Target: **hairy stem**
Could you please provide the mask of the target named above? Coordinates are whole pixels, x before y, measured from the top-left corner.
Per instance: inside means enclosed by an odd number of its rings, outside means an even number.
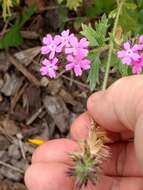
[[[122,8],[125,1],[126,0],[122,0],[118,5],[118,9],[114,24],[114,25],[111,37],[110,36],[109,49],[107,61],[106,69],[103,83],[102,90],[105,90],[106,89],[108,80],[110,67],[111,61],[112,56],[114,48],[114,44],[113,40],[115,36],[117,27],[118,25],[119,17],[121,13]]]

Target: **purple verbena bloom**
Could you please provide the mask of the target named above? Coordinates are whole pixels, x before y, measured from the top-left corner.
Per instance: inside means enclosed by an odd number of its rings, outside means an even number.
[[[140,54],[139,56],[138,49],[139,51],[141,47],[139,46],[141,45],[137,45],[137,44],[132,47],[131,46],[129,42],[127,42],[123,44],[124,50],[118,51],[117,55],[119,56],[117,57],[121,59],[123,64],[131,65],[132,61],[138,61],[140,58]]]
[[[61,42],[59,46],[59,48],[62,52],[62,48],[65,47],[70,47],[69,39],[74,36],[74,34],[70,34],[70,31],[68,30],[64,30],[61,34]]]
[[[89,52],[87,48],[88,48],[89,43],[86,38],[82,38],[79,42],[77,38],[78,37],[72,36],[69,38],[69,40],[71,47],[69,47],[65,48],[65,53],[68,54],[72,54],[76,56],[78,52],[79,53],[80,51],[80,55],[81,54],[85,56],[87,56],[88,52]]]
[[[54,60],[49,60],[45,58],[42,62],[42,67],[41,65],[40,71],[42,76],[46,76],[45,75],[50,77],[51,78],[55,78],[56,76],[56,71],[58,68],[57,64],[58,60],[57,58],[52,59]]]
[[[132,64],[132,72],[135,74],[140,74],[143,68],[143,57],[142,57],[138,60],[140,61],[134,61]]]
[[[57,34],[54,38],[49,34],[47,34],[47,36],[43,38],[42,43],[43,41],[43,46],[41,48],[41,53],[44,54],[49,54],[49,59],[53,59],[55,55],[56,51],[58,54],[60,51],[59,46],[58,46],[61,42],[61,37],[58,35]]]
[[[80,54],[75,55],[77,56],[69,55],[68,54],[67,59],[69,63],[67,64],[65,68],[68,72],[68,70],[73,70],[76,76],[81,76],[83,71],[86,70],[90,69],[90,64],[91,64],[90,60],[86,59],[83,55],[79,53]]]

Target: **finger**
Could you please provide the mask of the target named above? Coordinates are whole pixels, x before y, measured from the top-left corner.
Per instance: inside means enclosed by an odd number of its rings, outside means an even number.
[[[134,148],[134,144],[132,143],[118,143],[110,146],[111,152],[111,157],[105,161],[103,165],[104,173],[105,175],[110,176],[118,176],[127,177],[125,176],[132,177],[141,177],[143,176],[141,168],[136,156],[136,154]]]
[[[106,161],[105,161],[103,166],[104,174],[111,176],[142,176],[140,166],[138,162],[137,161],[136,155],[134,149],[134,145],[131,143],[118,143],[110,146],[111,150],[111,158],[110,158]],[[68,154],[69,153],[75,152],[79,150],[79,148],[77,144],[73,141],[64,139],[60,139],[58,140],[52,140],[39,147],[33,154],[32,163],[37,163],[41,162],[45,163],[50,162],[56,162],[63,163],[69,165],[73,164]]]
[[[88,132],[91,126],[91,122],[89,116],[90,115],[86,112],[82,114],[73,122],[73,124],[71,126],[70,131],[72,139],[77,140],[82,140],[87,138],[88,136]],[[126,129],[125,131],[120,133],[116,133],[109,131],[107,131],[107,134],[110,139],[114,142],[122,140],[124,141],[125,140],[129,140],[127,139],[133,138],[134,134],[133,131]]]
[[[143,189],[143,178],[141,177],[110,177],[104,176],[100,181],[94,189],[94,187],[90,188],[90,186],[85,190],[139,190]]]
[[[50,161],[55,162],[62,162],[70,165],[71,161],[69,158],[68,153],[71,153],[75,151],[79,150],[79,148],[78,144],[74,141],[67,139],[54,139],[56,140],[52,140],[48,141],[42,145],[37,148],[33,154],[32,159],[32,163],[42,162],[46,162]]]
[[[143,172],[143,116],[141,116],[138,120],[136,124],[135,135],[135,146],[136,154],[140,162],[142,169]]]
[[[29,190],[59,190],[60,188],[63,190],[73,190],[74,180],[72,177],[69,177],[66,175],[67,167],[66,165],[62,163],[51,162],[49,163],[38,163],[34,164],[28,168],[25,174],[25,182]]]
[[[82,114],[72,123],[72,124],[70,128],[70,130],[71,138],[75,140],[83,140],[87,138],[88,137],[88,133],[90,126],[90,121],[89,116],[87,112],[86,112]]]
[[[123,126],[125,126],[130,129],[134,130],[135,127],[135,145],[137,156],[140,161],[142,167],[143,169],[143,152],[141,147],[143,142],[142,136],[143,128],[142,130],[143,116],[143,76],[141,75],[136,75],[138,76],[134,76],[123,78],[114,83],[109,89],[103,92],[96,93],[94,94],[89,98],[87,107],[89,112],[100,125],[105,128],[112,131],[118,131],[116,132],[122,131],[126,128]]]
[[[98,92],[92,95],[89,99],[87,104],[88,110],[89,112],[96,121],[103,127],[107,129],[115,132],[119,132],[124,131],[126,127],[133,130],[137,120],[138,116],[139,116],[143,109],[143,77],[142,75],[138,75],[136,76],[126,77],[119,80],[113,84],[110,88],[105,91]]]
[[[49,163],[40,163],[34,164],[26,171],[25,178],[25,182],[29,190],[55,190],[59,190],[59,188],[62,188],[62,190],[77,190],[74,186],[74,179],[70,177],[66,176],[65,172],[67,168],[67,166],[61,163],[51,163],[51,161],[49,165]],[[115,189],[122,190],[139,190],[143,188],[143,178],[139,177],[111,177],[103,176],[97,184],[98,185],[94,186],[89,183],[86,189],[84,190],[111,190]]]

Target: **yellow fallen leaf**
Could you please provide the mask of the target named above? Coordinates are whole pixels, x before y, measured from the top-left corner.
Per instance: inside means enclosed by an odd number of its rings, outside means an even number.
[[[37,138],[33,139],[28,139],[28,142],[35,145],[41,145],[45,143],[45,141],[41,139],[35,139]]]

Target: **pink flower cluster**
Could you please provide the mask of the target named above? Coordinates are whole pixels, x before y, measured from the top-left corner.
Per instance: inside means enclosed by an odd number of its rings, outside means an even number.
[[[41,48],[41,53],[46,56],[45,57],[42,61],[42,65],[40,69],[41,75],[46,75],[50,77],[51,78],[55,78],[57,74],[57,71],[61,65],[64,66],[65,71],[72,70],[73,70],[76,76],[81,76],[83,71],[86,70],[90,69],[90,65],[91,63],[89,59],[87,59],[89,42],[88,42],[86,38],[83,38],[79,40],[78,39],[74,34],[70,34],[70,30],[66,30],[61,33],[61,35],[57,35],[53,37],[49,34],[48,34],[44,37],[42,41],[43,45]],[[66,64],[59,64],[61,55],[63,52],[66,59]]]
[[[132,71],[134,74],[138,74],[141,73],[141,72],[143,68],[143,35],[142,35],[138,37],[137,42],[136,44],[132,44],[129,42],[125,42],[123,45],[123,49],[117,52],[118,59],[119,57],[122,63],[127,65],[131,65],[132,69]]]

